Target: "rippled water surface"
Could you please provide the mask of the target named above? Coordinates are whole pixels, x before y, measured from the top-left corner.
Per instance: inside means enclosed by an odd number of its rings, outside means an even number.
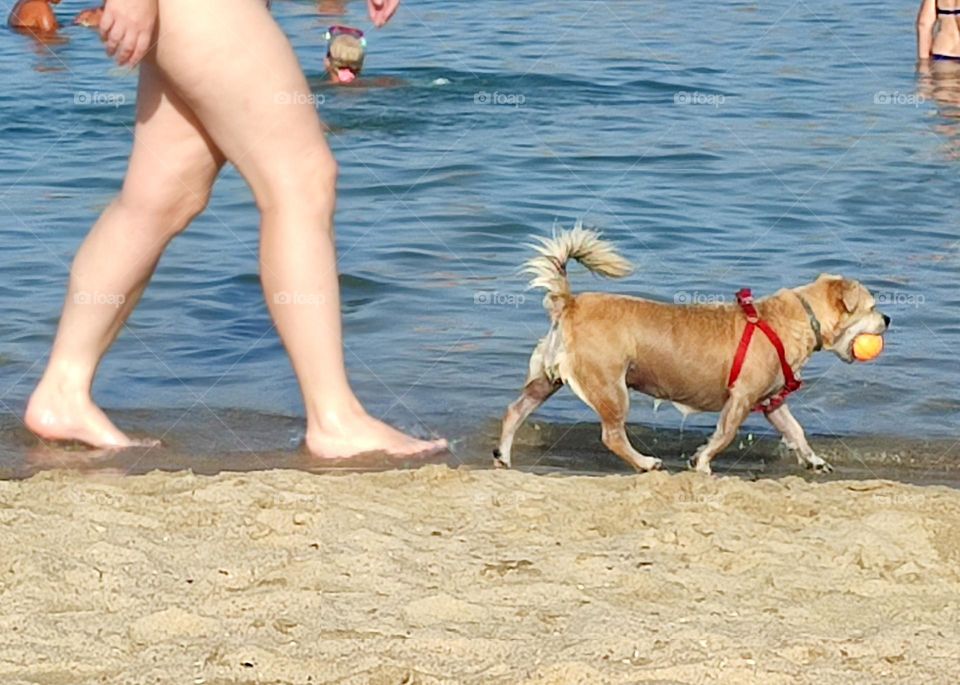
[[[314,3],[277,0],[273,13],[293,42],[319,97],[341,170],[337,223],[349,368],[358,392],[374,412],[407,429],[459,438],[493,431],[493,422],[521,386],[529,353],[547,325],[538,294],[527,291],[516,269],[528,255],[528,237],[581,218],[603,230],[638,267],[623,283],[604,283],[577,271],[573,287],[621,291],[673,301],[727,300],[742,285],[764,294],[830,271],[860,278],[875,291],[894,324],[879,362],[849,366],[822,354],[804,372],[809,385],[794,402],[795,412],[812,433],[948,439],[956,435],[960,408],[958,296],[958,77],[946,69],[919,77],[914,65],[913,5],[890,2],[727,2],[711,5],[702,21],[666,2],[408,1],[387,29],[370,34],[365,87],[331,90],[322,83],[323,27],[335,20],[367,27],[361,2],[347,2],[345,17],[320,16]],[[72,255],[92,222],[120,185],[131,140],[135,78],[111,67],[92,31],[67,26],[62,43],[44,47],[6,29],[0,30],[0,236],[1,390],[8,448],[24,442],[16,420],[49,352]],[[242,179],[228,169],[217,184],[211,207],[169,248],[142,303],[104,363],[94,393],[106,408],[163,416],[146,423],[169,437],[204,436],[208,449],[238,450],[246,444],[288,446],[298,440],[298,421],[262,418],[267,440],[255,420],[225,421],[224,411],[255,417],[303,415],[298,390],[262,299],[257,273],[257,212]],[[595,422],[593,413],[567,392],[560,394],[537,415],[549,423]],[[637,396],[631,420],[666,430],[679,427],[680,415]],[[689,418],[687,427],[706,427],[713,416]]]

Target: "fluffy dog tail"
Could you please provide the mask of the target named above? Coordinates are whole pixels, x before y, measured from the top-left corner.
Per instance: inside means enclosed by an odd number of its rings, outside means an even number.
[[[611,243],[602,239],[597,231],[582,227],[582,222],[578,221],[572,230],[555,231],[552,238],[537,238],[540,244],[531,246],[540,254],[524,263],[523,271],[533,276],[530,284],[530,288],[543,288],[548,291],[545,303],[548,309],[553,309],[548,302],[558,296],[562,298],[569,297],[571,293],[566,268],[568,262],[572,259],[578,261],[591,272],[610,278],[619,278],[629,274],[632,270],[630,263],[618,253]]]

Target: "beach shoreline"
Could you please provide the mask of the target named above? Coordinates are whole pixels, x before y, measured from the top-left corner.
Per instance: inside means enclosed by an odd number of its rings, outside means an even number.
[[[43,446],[12,414],[0,418],[0,480],[25,478],[50,469],[108,470],[136,476],[155,471],[191,471],[200,475],[276,470],[300,470],[315,473],[367,472],[419,467],[422,459],[394,460],[375,456],[332,463],[311,457],[303,446],[303,418],[241,409],[216,409],[216,420],[185,418],[181,409],[113,410],[109,412],[133,437],[162,438],[162,446],[102,452],[78,446],[71,450]],[[808,435],[814,450],[837,469],[831,474],[816,474],[805,470],[769,429],[765,432],[743,428],[734,442],[713,461],[716,472],[751,479],[797,475],[819,482],[844,479],[887,479],[919,485],[947,485],[960,489],[960,442],[956,438],[885,435]],[[632,469],[601,444],[599,425],[592,420],[576,423],[556,422],[535,418],[522,425],[515,440],[514,465],[517,470],[542,474],[583,475],[632,474]],[[482,469],[493,467],[492,450],[498,443],[500,420],[457,417],[432,433],[403,426],[424,437],[442,435],[450,438],[450,453],[433,455],[430,462]],[[666,470],[675,474],[688,470],[687,458],[710,436],[707,429],[629,423],[630,439],[641,452],[662,458]]]
[[[694,473],[563,477],[429,465],[417,470],[333,476],[281,470],[201,476],[186,472],[123,476],[100,472],[47,471],[25,480],[0,482],[0,626],[6,638],[0,649],[0,677],[6,683],[564,683],[707,682],[736,683],[957,682],[960,672],[960,491],[875,480],[810,482],[795,476],[751,482],[737,477],[706,478]]]

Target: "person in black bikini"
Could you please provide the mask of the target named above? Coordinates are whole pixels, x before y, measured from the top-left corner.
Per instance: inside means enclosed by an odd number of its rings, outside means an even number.
[[[916,21],[917,37],[917,58],[922,61],[931,59],[935,61],[960,62],[960,0],[922,0]]]
[[[948,160],[960,160],[960,0],[923,0],[917,19],[918,79],[918,93],[923,100],[933,102],[939,115],[933,126],[933,130],[942,136],[944,141],[940,151]]]

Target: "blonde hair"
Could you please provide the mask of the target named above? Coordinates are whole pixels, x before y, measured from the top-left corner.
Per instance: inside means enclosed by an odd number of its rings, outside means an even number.
[[[328,47],[328,57],[335,68],[345,67],[350,68],[359,73],[362,68],[365,55],[365,51],[360,39],[352,35],[341,34],[331,38]]]

